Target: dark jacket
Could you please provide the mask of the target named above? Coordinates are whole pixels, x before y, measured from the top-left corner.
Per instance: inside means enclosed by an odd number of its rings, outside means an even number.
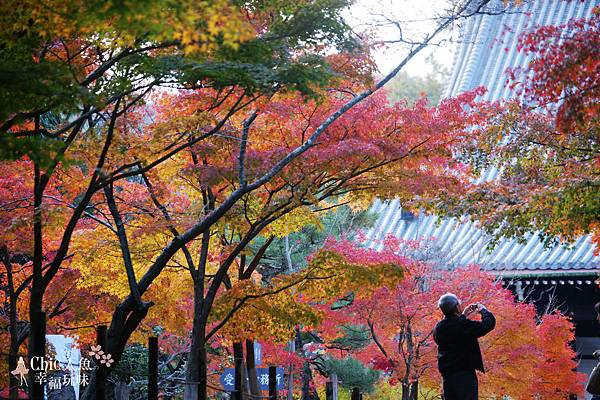
[[[438,367],[442,376],[448,376],[454,372],[461,371],[479,370],[484,372],[483,362],[479,345],[477,338],[482,337],[495,328],[495,318],[492,313],[484,309],[481,311],[482,321],[477,321],[471,320],[462,315],[447,317],[438,323],[434,329],[434,339],[438,346]]]

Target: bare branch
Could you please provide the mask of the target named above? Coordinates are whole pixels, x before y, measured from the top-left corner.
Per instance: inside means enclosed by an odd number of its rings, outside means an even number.
[[[245,160],[247,144],[250,125],[254,122],[258,114],[259,113],[255,110],[249,117],[244,120],[243,125],[238,161],[239,181],[240,188],[244,188],[247,184],[245,173]]]
[[[123,259],[123,261],[127,275],[127,276],[130,291],[139,309],[143,308],[143,305],[135,274],[126,232],[124,224],[114,198],[113,186],[112,184],[104,187],[104,192],[110,212],[115,223]]]

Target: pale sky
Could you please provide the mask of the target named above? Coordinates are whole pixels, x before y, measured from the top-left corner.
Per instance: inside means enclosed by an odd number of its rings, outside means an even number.
[[[359,32],[370,31],[376,40],[390,41],[399,39],[400,34],[396,24],[401,25],[403,37],[413,41],[417,41],[435,28],[436,22],[432,19],[439,15],[442,15],[452,2],[448,0],[357,0],[356,4],[352,6],[346,16],[347,20],[355,30]],[[452,66],[454,46],[452,42],[456,37],[459,28],[455,28],[436,40],[436,45],[430,46],[409,62],[405,69],[410,75],[422,75],[432,70],[425,60],[429,55],[433,55],[437,62],[448,68]],[[375,59],[382,74],[387,72],[395,66],[403,57],[407,50],[407,44],[391,43],[374,53]]]

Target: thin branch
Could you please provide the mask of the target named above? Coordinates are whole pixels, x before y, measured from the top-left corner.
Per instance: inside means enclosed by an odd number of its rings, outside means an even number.
[[[299,284],[303,282],[308,279],[313,279],[305,275],[304,277],[298,280],[294,281],[272,291],[264,292],[260,294],[252,295],[247,295],[240,299],[236,305],[230,309],[230,310],[222,320],[216,325],[213,328],[206,336],[207,341],[222,328],[233,315],[249,300],[261,298],[278,294]]]
[[[108,207],[115,223],[120,246],[129,286],[130,291],[139,309],[143,308],[143,304],[135,275],[135,271],[133,265],[125,227],[116,203],[114,197],[114,188],[112,184],[104,187],[104,192],[107,202]]]
[[[239,181],[240,188],[244,188],[247,184],[245,172],[245,160],[248,137],[250,126],[254,121],[259,113],[255,110],[249,117],[244,120],[243,125],[238,161]]]
[[[120,173],[124,167],[121,167],[112,173],[110,178],[103,184],[105,185],[112,182],[141,174],[141,173],[146,172],[154,168],[169,159],[183,150],[190,147],[203,140],[212,136],[220,130],[235,112],[239,111],[238,107],[244,96],[241,96],[227,113],[210,131],[174,148],[157,159],[142,167],[132,171]]]
[[[373,320],[372,322],[369,318],[367,321],[371,335],[372,338],[375,343],[386,359],[389,361],[393,368],[395,368],[395,364],[396,364],[394,360],[390,358],[387,352],[379,340],[375,332],[374,327]]]
[[[118,110],[121,100],[120,98],[115,105],[107,131],[106,139],[95,168],[85,193],[82,197],[77,207],[74,211],[66,226],[58,249],[55,255],[54,259],[47,272],[43,277],[43,288],[47,287],[58,270],[62,262],[68,251],[72,235],[81,216],[84,212],[90,200],[95,192],[96,181],[101,178],[104,165],[113,139]]]
[[[242,274],[241,279],[249,279],[251,275],[256,269],[260,261],[264,255],[266,251],[275,238],[272,234],[263,245],[259,249],[256,254],[251,261],[246,269]]]
[[[174,225],[171,217],[168,211],[164,205],[160,203],[157,197],[152,184],[146,174],[142,172],[141,176],[147,188],[153,203],[161,212],[164,218],[168,223],[168,227],[171,232],[175,237],[179,236],[179,232]],[[181,249],[184,254],[189,269],[192,274],[193,279],[194,278],[195,268],[193,258],[187,247],[187,245],[183,245]]]

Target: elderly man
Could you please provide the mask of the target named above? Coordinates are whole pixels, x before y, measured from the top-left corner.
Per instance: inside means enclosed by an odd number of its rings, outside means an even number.
[[[475,370],[484,371],[483,362],[479,345],[478,339],[493,330],[495,326],[495,317],[481,304],[471,304],[463,311],[459,300],[453,293],[447,293],[440,297],[438,305],[444,315],[444,319],[438,322],[434,330],[434,339],[438,346],[438,367],[443,379],[443,390],[445,400],[478,400],[478,382]],[[482,321],[471,320],[466,317],[475,312],[480,312]]]

